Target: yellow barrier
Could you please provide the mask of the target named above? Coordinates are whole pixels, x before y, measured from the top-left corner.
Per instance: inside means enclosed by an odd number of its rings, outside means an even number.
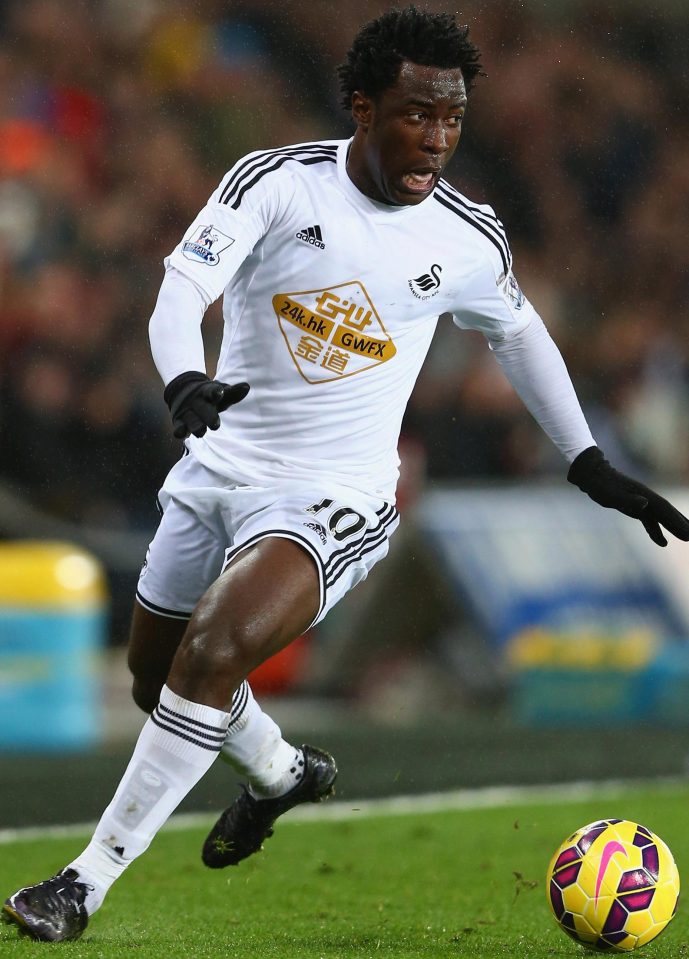
[[[55,607],[75,607],[79,609],[101,607],[106,599],[106,588],[102,567],[90,554],[68,543],[54,542],[19,541],[0,543],[0,605],[38,608]]]
[[[0,748],[49,750],[86,748],[99,740],[102,727],[101,695],[97,672],[97,653],[104,644],[107,595],[105,575],[99,561],[81,548],[62,542],[19,541],[0,543]]]

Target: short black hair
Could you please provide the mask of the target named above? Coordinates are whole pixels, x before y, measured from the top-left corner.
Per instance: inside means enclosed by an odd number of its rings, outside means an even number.
[[[355,38],[343,64],[337,68],[342,95],[342,103],[345,109],[350,109],[352,94],[358,90],[372,98],[395,85],[402,62],[407,61],[424,66],[433,66],[442,69],[461,68],[467,94],[471,89],[477,76],[481,74],[480,52],[468,39],[469,27],[457,25],[454,15],[443,13],[439,14],[420,10],[411,5],[403,9],[393,9],[362,27]]]

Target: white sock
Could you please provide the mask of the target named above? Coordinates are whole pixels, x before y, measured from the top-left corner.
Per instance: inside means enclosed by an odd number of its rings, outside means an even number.
[[[270,797],[283,794],[296,786],[303,776],[304,761],[302,752],[283,739],[280,728],[260,707],[254,698],[248,682],[244,681],[235,693],[233,698],[227,735],[220,754],[222,759],[230,764],[237,771],[248,777],[250,792],[257,797]]]
[[[178,697],[165,685],[161,692],[160,702],[143,727],[130,762],[111,802],[105,811],[88,846],[69,866],[78,872],[80,880],[91,887],[85,902],[89,915],[97,910],[112,884],[132,861],[146,850],[157,832],[186,795],[208,770],[219,754],[230,719],[231,714]]]

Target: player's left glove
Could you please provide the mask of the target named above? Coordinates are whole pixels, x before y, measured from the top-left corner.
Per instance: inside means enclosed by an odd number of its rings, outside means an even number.
[[[170,410],[173,422],[173,433],[176,438],[183,439],[192,434],[197,437],[203,436],[207,429],[216,430],[220,427],[219,413],[224,411],[230,406],[244,399],[250,388],[246,382],[232,385],[212,380],[200,371],[191,371],[180,374],[168,383],[164,392],[164,398]]]
[[[668,545],[661,526],[683,541],[689,541],[689,520],[665,499],[643,484],[619,472],[610,465],[599,448],[595,446],[586,449],[575,458],[569,469],[567,479],[601,506],[616,509],[626,515],[640,520],[653,542],[662,547]]]

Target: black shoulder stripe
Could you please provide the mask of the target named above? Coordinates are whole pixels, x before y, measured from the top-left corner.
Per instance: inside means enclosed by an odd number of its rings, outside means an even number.
[[[225,197],[234,187],[239,179],[251,172],[259,166],[268,163],[276,156],[290,153],[337,152],[337,146],[315,142],[289,147],[281,147],[263,151],[254,154],[237,163],[233,169],[232,175],[225,186],[219,202],[226,202]]]
[[[469,203],[447,183],[442,182],[438,184],[440,190],[449,201],[454,203],[469,215],[473,217],[490,231],[501,244],[510,266],[513,260],[503,225],[497,217]]]
[[[224,204],[230,203],[244,182],[254,173],[262,168],[266,173],[275,168],[275,161],[281,158],[283,161],[290,158],[299,159],[303,157],[318,156],[331,159],[336,163],[337,148],[318,144],[314,144],[303,147],[293,148],[282,148],[278,150],[267,151],[244,161],[237,167],[225,186],[220,197],[220,202]],[[254,183],[260,176],[255,178]]]
[[[436,200],[476,229],[486,237],[496,248],[500,254],[505,274],[509,271],[511,263],[511,255],[505,241],[501,241],[489,227],[483,222],[440,194],[436,191],[433,195]]]
[[[304,158],[288,156],[283,156],[276,160],[272,166],[257,173],[255,177],[250,181],[245,183],[237,193],[235,198],[231,205],[232,209],[237,209],[240,205],[244,194],[268,173],[273,172],[289,160],[296,160],[306,166],[324,162],[337,163],[335,156],[316,156]],[[228,203],[232,196],[231,196],[224,202]]]
[[[506,239],[504,226],[494,212],[489,212],[476,204],[470,202],[464,197],[447,181],[441,179],[438,184],[447,197],[455,200],[467,210],[475,214],[480,218],[488,222],[494,223],[499,229],[502,234],[504,239]]]

